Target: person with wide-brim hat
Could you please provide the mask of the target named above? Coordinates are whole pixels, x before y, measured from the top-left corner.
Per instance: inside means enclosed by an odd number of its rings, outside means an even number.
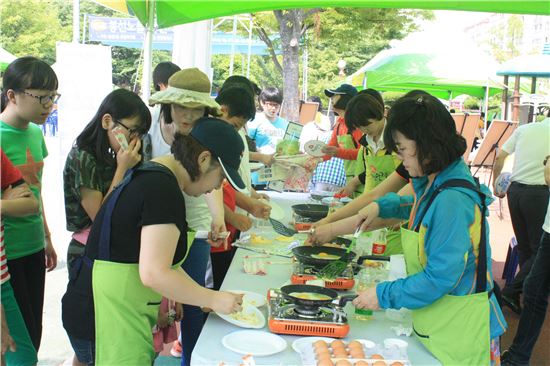
[[[148,101],[150,105],[162,104],[161,113],[163,115],[165,123],[174,123],[175,131],[184,134],[188,134],[196,121],[201,117],[209,115],[218,117],[220,114],[220,107],[210,95],[211,87],[211,83],[206,74],[196,68],[187,68],[174,73],[169,79],[167,88],[153,94]],[[166,141],[170,145],[171,141]]]
[[[165,124],[172,125],[174,133],[189,134],[201,117],[208,115],[217,116],[221,115],[220,106],[210,95],[211,83],[207,75],[196,68],[187,68],[176,72],[169,78],[167,87],[151,96],[149,104],[153,105],[161,104],[161,115]],[[224,217],[223,194],[221,189],[217,189],[209,194],[199,197],[193,197],[184,193],[187,224],[191,231],[209,231],[211,239],[216,239],[219,233],[227,231]],[[196,282],[201,286],[205,286],[205,275],[211,247],[222,246],[226,243],[222,240],[210,241],[206,239],[193,239],[189,254],[181,267]],[[181,323],[182,340],[181,344],[182,352],[185,357],[185,364],[189,364],[190,354],[202,328],[204,315],[200,307],[189,305],[183,305],[185,315]],[[157,141],[153,148],[153,158],[162,155],[170,154],[172,139],[165,139],[165,143]]]

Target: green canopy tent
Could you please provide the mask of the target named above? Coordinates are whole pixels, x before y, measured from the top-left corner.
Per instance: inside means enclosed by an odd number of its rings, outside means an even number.
[[[402,8],[415,9],[450,10],[507,13],[550,15],[550,7],[547,0],[489,0],[485,1],[473,0],[464,0],[460,1],[450,0],[184,0],[94,0],[109,7],[135,15],[148,29],[144,47],[144,61],[142,90],[144,98],[148,99],[151,69],[151,54],[153,25],[161,28],[229,15],[281,9],[330,7]]]
[[[16,59],[16,57],[4,49],[0,47],[0,71],[4,71],[11,62]]]
[[[423,53],[401,48],[396,48],[382,51],[355,73],[348,77],[348,81],[356,86],[364,88],[372,88],[382,91],[399,91],[404,92],[416,89],[422,89],[442,99],[449,99],[464,94],[482,98],[502,92],[503,86],[499,83],[490,79],[490,75],[494,75],[493,61],[482,55],[471,51],[462,52],[458,50],[452,53],[448,51]]]

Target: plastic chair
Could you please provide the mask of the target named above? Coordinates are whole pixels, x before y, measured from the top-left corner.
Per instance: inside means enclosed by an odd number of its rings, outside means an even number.
[[[517,246],[517,242],[515,237],[512,237],[510,241],[504,266],[502,275],[502,279],[505,279],[505,284],[507,285],[512,282],[515,277],[519,263],[519,258]]]

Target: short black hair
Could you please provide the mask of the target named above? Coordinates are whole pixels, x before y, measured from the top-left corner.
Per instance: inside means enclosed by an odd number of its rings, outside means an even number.
[[[222,89],[230,85],[237,84],[245,84],[251,91],[255,96],[258,96],[261,92],[261,90],[256,83],[252,81],[244,76],[240,75],[232,75],[227,78],[224,82],[222,86]]]
[[[466,140],[457,133],[454,120],[445,106],[436,98],[423,92],[408,97],[404,96],[396,101],[389,113],[384,134],[384,142],[387,149],[397,151],[394,134],[398,131],[407,138],[415,141],[417,158],[425,175],[441,171],[462,156],[466,150]]]
[[[279,104],[282,104],[283,98],[283,96],[279,89],[275,87],[265,87],[261,92],[259,96],[259,100],[263,103],[267,102],[271,102]]]
[[[1,110],[3,111],[7,105],[8,101],[6,93],[10,88],[16,92],[22,92],[26,89],[34,89],[54,91],[58,89],[58,79],[53,69],[45,62],[35,57],[29,56],[18,58],[9,64],[4,73],[2,79]]]
[[[102,126],[102,119],[105,114],[110,114],[113,120],[120,120],[126,118],[139,117],[140,123],[138,132],[142,135],[146,134],[149,130],[151,123],[151,115],[148,108],[139,96],[131,91],[121,88],[113,91],[106,96],[100,105],[95,115],[79,135],[76,139],[75,146],[93,155],[100,166],[114,165],[116,161],[111,154],[107,132]]]
[[[368,89],[364,89],[358,92],[358,95],[365,94],[373,96],[382,106],[384,110],[385,107],[385,104],[381,93],[380,92],[376,90],[371,88],[366,88]]]
[[[154,87],[156,91],[160,91],[160,87],[159,84],[163,84],[168,85],[168,79],[175,73],[181,70],[181,68],[175,64],[171,62],[160,62],[155,68],[152,74]]]
[[[321,100],[319,96],[311,96],[307,98],[308,103],[309,102],[313,102],[318,103],[318,111],[322,111],[323,107],[322,101]]]
[[[174,140],[171,146],[171,152],[176,160],[181,163],[189,175],[191,180],[193,182],[199,179],[200,175],[200,169],[198,163],[198,158],[201,153],[209,150],[205,147],[192,136],[175,133]],[[211,159],[211,164],[208,171],[221,165],[217,159]]]
[[[348,103],[345,114],[345,123],[349,131],[352,131],[359,127],[367,126],[371,123],[367,120],[372,119],[378,121],[384,119],[384,107],[372,94],[363,93],[357,95]]]
[[[244,86],[244,84],[236,83],[222,88],[215,100],[219,105],[224,105],[229,108],[228,117],[241,117],[251,121],[255,116],[255,104],[253,95],[251,89]]]

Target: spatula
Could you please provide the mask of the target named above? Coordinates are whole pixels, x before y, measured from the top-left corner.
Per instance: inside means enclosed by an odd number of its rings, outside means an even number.
[[[333,261],[324,267],[318,272],[318,276],[324,280],[333,280],[345,270],[349,263],[338,258],[338,260]],[[354,234],[354,239],[345,252],[346,256],[349,254],[356,243],[356,239],[358,238],[361,233],[361,225],[362,224],[358,225]]]
[[[298,231],[285,225],[281,222],[277,220],[270,217],[269,220],[272,225],[274,230],[279,234],[284,236],[291,237],[296,234],[299,233],[310,233],[313,231],[309,230],[300,230]]]

